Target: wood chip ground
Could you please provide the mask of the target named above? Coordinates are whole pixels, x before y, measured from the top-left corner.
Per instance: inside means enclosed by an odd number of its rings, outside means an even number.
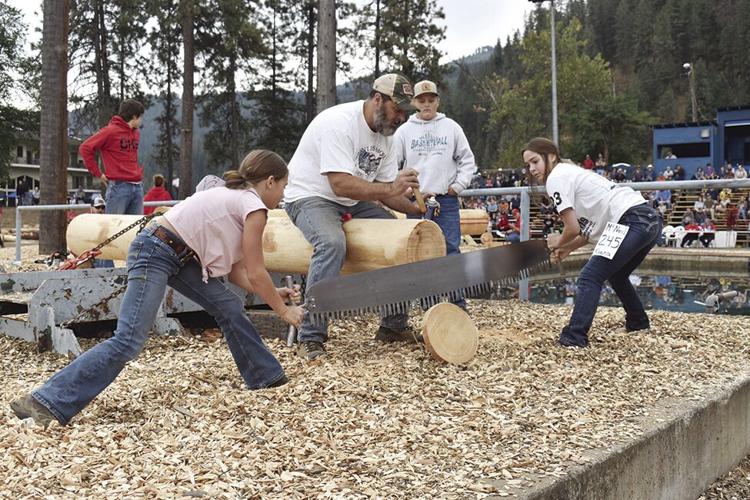
[[[621,309],[601,308],[594,323],[591,348],[576,350],[559,348],[554,340],[570,314],[569,306],[548,306],[507,301],[470,301],[470,311],[481,333],[476,359],[461,367],[436,363],[419,345],[381,345],[372,340],[377,324],[376,318],[335,322],[330,331],[329,359],[312,365],[304,362],[280,341],[267,341],[286,369],[291,382],[280,389],[245,391],[224,340],[215,336],[152,338],[139,358],[128,365],[118,380],[65,428],[54,424],[45,430],[15,418],[7,405],[13,398],[37,386],[69,361],[53,353],[37,354],[32,345],[0,335],[1,415],[5,423],[0,429],[0,492],[14,498],[155,498],[196,497],[217,498],[388,497],[392,498],[508,496],[516,488],[529,486],[531,474],[560,476],[573,464],[587,462],[593,449],[605,449],[639,434],[644,418],[662,398],[700,399],[721,389],[747,369],[750,346],[750,326],[744,317],[651,312],[651,333],[625,334]],[[411,321],[418,327],[421,315],[414,314]],[[85,349],[97,341],[84,340]]]

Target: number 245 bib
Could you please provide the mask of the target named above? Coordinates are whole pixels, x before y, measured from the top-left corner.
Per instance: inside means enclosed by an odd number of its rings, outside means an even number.
[[[615,255],[619,249],[625,237],[629,230],[628,226],[610,222],[607,222],[605,229],[600,237],[592,255],[598,255],[611,260]]]

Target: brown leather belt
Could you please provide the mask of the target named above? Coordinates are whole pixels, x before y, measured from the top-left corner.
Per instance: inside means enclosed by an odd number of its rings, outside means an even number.
[[[153,235],[171,247],[184,263],[195,255],[195,252],[186,245],[184,241],[183,241],[162,226],[157,226],[153,233]]]

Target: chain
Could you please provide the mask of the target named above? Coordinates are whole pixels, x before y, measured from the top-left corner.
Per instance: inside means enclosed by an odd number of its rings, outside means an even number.
[[[114,292],[99,301],[87,309],[81,312],[74,317],[65,321],[60,324],[60,328],[66,328],[71,324],[77,321],[90,312],[100,307],[121,294],[126,290],[126,283],[115,289]],[[159,214],[155,212],[139,219],[125,228],[105,240],[89,251],[90,252],[97,251],[140,224],[139,232],[143,230],[147,224],[151,219]]]
[[[117,233],[111,236],[94,247],[89,251],[97,251],[99,250],[113,241],[126,233],[136,226],[140,225],[140,228],[138,232],[142,231],[147,224],[151,219],[159,214],[155,212],[145,216],[137,220]]]

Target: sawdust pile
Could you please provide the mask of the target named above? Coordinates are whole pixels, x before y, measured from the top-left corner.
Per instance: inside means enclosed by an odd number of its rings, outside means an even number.
[[[593,329],[592,347],[582,350],[562,349],[553,340],[569,315],[569,307],[500,302],[471,301],[470,308],[480,330],[479,355],[465,368],[438,364],[417,345],[380,345],[371,340],[377,323],[374,319],[337,322],[332,329],[328,361],[307,365],[278,340],[268,342],[285,367],[292,382],[278,390],[245,391],[223,340],[209,341],[196,337],[151,339],[141,357],[129,365],[116,382],[67,427],[53,426],[46,430],[16,420],[7,405],[12,398],[35,387],[68,361],[56,354],[36,354],[30,344],[0,336],[3,425],[0,429],[0,490],[14,496],[105,497],[324,497],[460,497],[490,494],[508,495],[514,488],[530,486],[529,474],[560,475],[572,464],[587,462],[590,448],[606,448],[639,433],[640,422],[658,400],[673,397],[699,398],[727,384],[746,369],[750,344],[750,329],[746,318],[652,312],[652,333],[625,334],[622,310],[601,308]]]

